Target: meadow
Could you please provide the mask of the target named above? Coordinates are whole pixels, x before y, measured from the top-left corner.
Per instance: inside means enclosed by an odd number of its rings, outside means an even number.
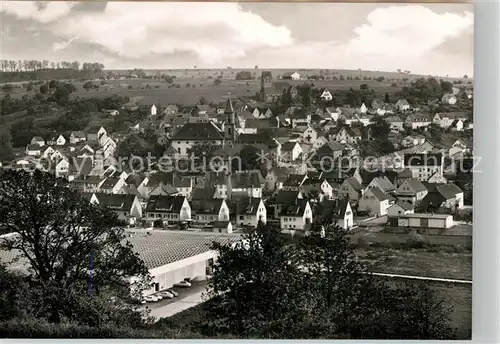
[[[173,85],[159,79],[118,79],[106,80],[105,84],[98,80],[94,83],[99,85],[99,89],[85,90],[83,87],[84,81],[70,81],[77,87],[77,91],[72,94],[73,97],[105,97],[115,94],[129,97],[132,103],[143,105],[160,104],[164,105],[172,103],[181,104],[196,104],[201,96],[213,103],[221,102],[227,99],[229,92],[234,98],[252,96],[259,92],[261,86],[259,80],[235,80],[236,74],[245,69],[193,70],[176,70],[146,71],[152,74],[167,74],[174,77]],[[410,81],[422,76],[397,73],[368,71],[322,70],[311,70],[305,71],[299,70],[304,80],[286,80],[293,85],[299,85],[305,83],[312,83],[317,88],[326,88],[333,91],[338,90],[359,89],[362,84],[366,84],[382,97],[386,92],[392,94],[399,91],[404,86],[408,86]],[[30,93],[17,82],[17,87],[10,93],[12,97],[20,97],[26,94],[34,94],[38,89],[37,85]],[[277,76],[289,70],[271,70],[275,82]],[[328,80],[306,80],[313,75],[322,75]],[[214,84],[214,80],[221,76],[221,82],[218,86]],[[253,70],[255,77],[260,76],[262,70]],[[272,83],[268,83],[264,86],[268,92],[272,87]],[[382,76],[387,80],[381,81],[373,80]],[[123,73],[124,71],[109,71],[116,73]],[[0,96],[5,96],[4,92],[0,90]],[[339,80],[340,76],[344,76],[344,80]],[[349,76],[353,80],[345,80]]]

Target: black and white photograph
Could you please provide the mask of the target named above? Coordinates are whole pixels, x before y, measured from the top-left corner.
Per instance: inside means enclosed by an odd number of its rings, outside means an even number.
[[[0,3],[0,338],[245,339],[471,340],[472,324],[473,174],[480,172],[473,145],[474,67],[474,9],[471,3],[409,3],[123,2],[6,1]]]

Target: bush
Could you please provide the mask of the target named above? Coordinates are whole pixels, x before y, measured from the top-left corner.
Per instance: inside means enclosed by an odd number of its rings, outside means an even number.
[[[17,318],[9,321],[0,322],[0,338],[79,338],[94,339],[98,338],[129,339],[202,339],[206,337],[201,334],[184,329],[178,328],[156,329],[152,328],[142,329],[136,329],[121,327],[122,328],[105,325],[106,326],[96,327],[84,326],[73,323],[62,323],[58,324],[45,322],[38,319],[21,319]]]

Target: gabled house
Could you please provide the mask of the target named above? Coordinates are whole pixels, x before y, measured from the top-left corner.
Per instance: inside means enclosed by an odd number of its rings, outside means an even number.
[[[287,179],[283,184],[283,185],[282,189],[288,191],[299,191],[301,186],[308,177],[304,174],[290,174]]]
[[[346,179],[345,179],[343,183],[342,183],[338,192],[340,198],[345,198],[349,200],[350,201],[358,201],[361,197],[363,193],[363,191],[362,193],[363,188],[360,182],[355,177],[351,177]]]
[[[397,217],[403,215],[409,214],[413,214],[414,212],[414,208],[413,204],[406,202],[398,201],[390,206],[387,210],[387,215],[390,217]]]
[[[441,174],[442,173],[436,172],[427,180],[427,183],[432,184],[445,184],[447,183],[447,179]]]
[[[318,136],[318,137],[314,143],[313,144],[312,149],[315,150],[316,150],[322,147],[326,144],[328,143],[328,139],[324,136]]]
[[[322,146],[315,151],[313,159],[315,161],[322,161],[326,164],[334,162],[337,158],[341,157],[345,148],[343,144],[336,142],[328,142]]]
[[[341,116],[341,111],[337,108],[332,107],[328,107],[324,109],[327,115],[329,115],[332,120],[336,122],[339,118],[340,114]]]
[[[442,185],[436,184],[427,184],[427,187],[429,190],[428,194],[425,196],[421,203],[421,208],[427,211],[437,211],[441,209],[446,211],[450,211],[452,212],[460,210],[464,207],[464,194],[462,190],[456,185],[452,183]]]
[[[311,115],[307,113],[304,109],[296,108],[294,108],[292,112],[289,115],[288,120],[292,128],[302,127],[305,128],[309,126],[311,122]]]
[[[433,118],[433,123],[440,126],[441,128],[445,128],[446,129],[451,127],[455,121],[459,121],[459,119],[462,123],[462,128],[463,126],[463,122],[467,120],[469,118],[468,117],[467,113],[463,112],[450,112],[448,113],[436,113]]]
[[[368,110],[367,106],[363,103],[362,104],[359,109],[359,111],[361,114],[365,114]]]
[[[192,213],[194,213],[193,219],[197,222],[200,223],[210,224],[216,222],[230,222],[230,214],[228,206],[223,198],[217,200],[204,200],[200,201],[194,200],[191,201]]]
[[[444,168],[444,158],[442,154],[439,153],[435,154],[404,154],[404,167],[409,169],[413,175],[417,176],[420,181],[426,181],[433,175],[437,172],[440,174],[443,174]]]
[[[302,135],[302,139],[304,143],[309,144],[314,144],[318,136],[318,135],[317,131],[313,128],[312,127],[308,127],[303,133]]]
[[[423,128],[430,126],[432,122],[432,119],[429,114],[415,113],[410,115],[406,118],[405,122],[405,126],[410,128],[414,130],[414,129]]]
[[[318,205],[319,211],[317,215],[323,218],[332,219],[334,224],[336,224],[342,228],[347,229],[351,228],[354,224],[353,217],[353,212],[350,204],[347,200],[343,199],[338,199],[334,200],[325,200]]]
[[[373,178],[371,182],[369,183],[367,188],[377,188],[381,190],[382,192],[387,193],[391,193],[395,191],[396,190],[396,186],[385,176],[380,176],[382,177],[377,177]]]
[[[288,142],[283,143],[281,147],[281,155],[280,157],[282,162],[292,162],[298,159],[300,155],[301,155],[303,151],[300,144],[297,142],[288,141]]]
[[[164,109],[163,113],[166,115],[172,115],[176,114],[179,110],[176,104],[170,104]]]
[[[358,128],[344,127],[339,127],[331,136],[331,138],[335,141],[342,143],[348,143],[352,144],[357,143],[360,139],[361,141],[361,133]]]
[[[395,194],[398,200],[399,201],[411,204],[415,206],[421,202],[424,197],[429,193],[425,185],[418,179],[414,178],[404,180],[396,190]]]
[[[125,193],[124,188],[126,185],[125,180],[124,180],[120,178],[112,177],[108,177],[104,179],[103,179],[99,185],[98,184],[98,189],[101,193],[112,194],[123,194]]]
[[[326,101],[330,101],[334,98],[333,97],[330,91],[326,89],[325,89],[320,96],[321,99]]]
[[[91,202],[106,207],[114,212],[117,216],[119,220],[125,221],[129,224],[133,225],[142,218],[142,207],[139,200],[137,196],[133,195],[116,194],[112,194],[94,193],[91,198]]]
[[[186,197],[182,196],[151,196],[149,199],[145,208],[145,216],[147,221],[154,225],[159,225],[182,222],[191,220],[191,207]]]
[[[281,79],[298,80],[300,80],[301,76],[300,75],[298,72],[286,72],[281,75]]]
[[[418,135],[416,136],[407,136],[402,139],[401,144],[403,147],[410,147],[414,146],[423,145],[426,140],[424,136]]]
[[[446,94],[441,98],[441,102],[444,104],[453,105],[455,105],[457,101],[457,97],[453,94]]]
[[[265,190],[271,191],[280,190],[283,186],[283,184],[286,180],[290,174],[294,172],[294,168],[274,167],[267,171],[266,176],[266,181]]]
[[[25,153],[25,154],[29,156],[38,157],[41,155],[41,151],[42,149],[40,145],[38,144],[29,144],[26,146]]]
[[[87,137],[87,141],[92,142],[98,142],[101,136],[108,133],[107,132],[102,126],[92,126],[86,131]]]
[[[313,220],[313,215],[311,207],[309,201],[305,200],[297,199],[295,203],[289,204],[284,206],[279,215],[280,221],[280,228],[285,231],[290,231],[293,233],[297,230],[304,231],[308,230]]]
[[[374,187],[366,190],[359,201],[358,211],[363,212],[367,212],[371,215],[379,216],[383,216],[387,214],[387,209],[389,208],[390,204],[391,197],[378,188]]]
[[[60,177],[67,176],[69,171],[69,161],[67,157],[63,156],[62,158],[58,159],[55,160],[55,173],[56,177]]]
[[[52,146],[56,145],[57,146],[63,146],[66,144],[66,140],[63,135],[57,135],[52,137],[48,140],[47,144]]]
[[[178,156],[185,156],[189,154],[189,150],[194,146],[200,144],[206,144],[214,146],[221,146],[224,142],[224,136],[221,130],[211,122],[207,123],[187,123],[181,128],[173,134],[171,144],[172,148],[176,150]]]
[[[34,136],[30,142],[31,145],[35,145],[35,144],[39,146],[40,147],[44,147],[45,145],[45,140],[40,136]]]
[[[262,189],[265,184],[265,180],[260,171],[246,171],[244,172],[239,172],[231,174],[229,178],[229,197],[232,199],[239,197],[247,198],[246,197],[258,199],[262,198]]]
[[[400,99],[396,102],[395,107],[400,111],[408,111],[410,108],[410,106],[407,100],[405,99]]]
[[[274,214],[273,215],[275,219],[278,219],[280,212],[286,207],[291,204],[295,204],[298,200],[303,199],[302,193],[299,191],[293,191],[281,189],[277,191],[272,199],[272,206],[274,210]]]
[[[150,109],[150,115],[152,116],[156,116],[157,114],[157,107],[153,104]]]
[[[218,233],[224,233],[231,234],[233,231],[233,226],[231,222],[229,221],[217,221],[212,223],[212,228],[213,232]]]
[[[257,107],[253,108],[250,108],[249,110],[253,117],[254,117],[257,119],[267,119],[272,117],[273,115],[272,111],[268,108],[262,108]]]
[[[238,203],[236,213],[236,223],[242,226],[258,227],[257,226],[259,222],[266,223],[267,221],[267,211],[264,203],[261,198],[249,198]]]
[[[403,131],[404,129],[403,125],[404,123],[400,116],[394,115],[395,116],[390,116],[383,119],[389,124],[391,130],[396,132]]]
[[[70,135],[70,143],[73,144],[81,143],[86,141],[86,136],[84,132],[82,131],[72,131]]]

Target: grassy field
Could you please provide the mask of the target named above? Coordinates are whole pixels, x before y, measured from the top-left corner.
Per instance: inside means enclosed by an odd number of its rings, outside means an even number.
[[[180,88],[171,87],[164,81],[141,79],[119,80],[108,80],[105,85],[100,85],[99,90],[84,91],[82,82],[73,82],[78,90],[73,93],[72,97],[105,97],[115,94],[131,98],[132,102],[143,105],[176,103],[181,104],[196,104],[201,96],[212,102],[223,102],[230,92],[233,97],[254,96],[260,89],[260,82],[256,80],[244,81],[223,78],[221,85],[214,85],[214,79],[198,78],[175,78],[174,83],[179,84]],[[353,88],[358,89],[363,82],[382,96],[387,92],[392,93],[399,91],[403,87],[392,87],[389,83],[370,80],[363,81],[357,80],[316,80],[310,81],[318,88],[324,87],[332,90]],[[11,93],[11,97],[20,97],[28,93],[26,89],[17,88]],[[306,81],[287,81],[291,84],[300,85]],[[146,88],[147,84],[152,88]],[[265,88],[269,90],[269,84]],[[34,90],[29,93],[34,94]]]
[[[471,251],[455,247],[437,246],[420,249],[402,249],[382,247],[374,247],[359,249],[356,252],[360,260],[370,265],[373,272],[421,276],[439,278],[445,278],[465,280],[472,280],[472,255]]]

